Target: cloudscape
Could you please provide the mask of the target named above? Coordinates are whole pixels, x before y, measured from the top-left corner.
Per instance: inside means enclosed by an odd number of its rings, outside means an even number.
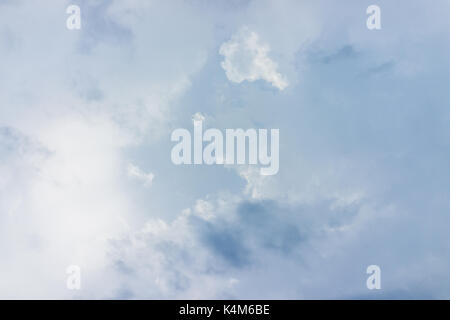
[[[0,299],[450,299],[450,53],[450,2],[414,0],[285,1],[128,0],[18,1],[0,0]]]

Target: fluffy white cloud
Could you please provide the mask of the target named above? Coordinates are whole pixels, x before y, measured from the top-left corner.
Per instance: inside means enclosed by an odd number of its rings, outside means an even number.
[[[287,79],[277,71],[277,65],[268,55],[270,51],[269,45],[261,41],[258,34],[252,31],[249,28],[245,27],[238,32],[228,41],[222,44],[219,51],[224,57],[224,61],[220,64],[226,73],[227,78],[233,82],[240,83],[244,81],[255,81],[261,79],[267,81],[280,90],[285,89],[288,85]]]

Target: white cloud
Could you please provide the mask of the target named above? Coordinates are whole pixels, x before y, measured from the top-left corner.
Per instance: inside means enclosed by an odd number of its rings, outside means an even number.
[[[226,73],[227,78],[233,82],[240,83],[246,80],[251,81],[255,81],[261,79],[267,81],[280,90],[285,89],[288,85],[287,79],[277,71],[277,64],[269,58],[268,53],[271,51],[269,45],[261,41],[258,34],[244,27],[227,42],[223,43],[219,50],[220,54],[224,56],[225,60],[220,64]]]
[[[147,173],[145,172],[137,166],[134,165],[130,163],[127,168],[127,172],[129,177],[134,178],[142,182],[143,182],[144,186],[149,187],[152,183],[154,178],[154,174],[152,173]]]
[[[200,216],[206,220],[209,220],[213,218],[214,216],[214,207],[211,202],[203,200],[204,199],[198,199],[196,203],[195,208],[194,208],[196,213]]]
[[[331,210],[319,215],[316,210],[322,206],[291,206],[273,201],[248,199],[226,194],[197,200],[193,207],[185,210],[173,222],[166,222],[160,219],[150,219],[143,228],[115,240],[111,253],[116,289],[113,297],[122,298],[118,285],[123,279],[130,298],[162,298],[176,299],[187,297],[194,299],[238,298],[243,299],[257,296],[262,299],[310,296],[317,288],[317,283],[328,292],[329,298],[335,295],[334,287],[328,288],[331,274],[336,278],[335,272],[342,272],[341,268],[329,269],[330,261],[335,261],[334,249],[350,245],[348,238],[366,231],[378,216],[361,206],[343,208],[339,211]],[[322,282],[317,278],[319,268],[327,281]],[[307,260],[309,266],[305,266],[303,258]],[[345,287],[354,289],[353,283]],[[333,246],[328,242],[332,238]],[[260,290],[264,287],[271,290]],[[343,289],[336,287],[337,292]],[[314,278],[315,282],[308,279]]]
[[[205,121],[206,117],[201,113],[200,112],[196,112],[192,117],[192,120],[195,121],[203,121],[201,122]]]
[[[185,10],[175,10],[171,4],[155,3],[168,16],[181,23],[186,33],[191,34],[191,46],[182,42],[187,36],[177,28],[165,29],[167,33],[161,38],[160,29],[168,23],[168,19],[155,20],[147,17],[162,15],[160,11],[126,5],[118,0],[104,5],[99,1],[82,5],[82,17],[92,16],[79,32],[69,32],[65,26],[66,6],[48,1],[39,4],[29,3],[6,4],[0,11],[0,35],[7,31],[12,43],[0,41],[0,57],[5,62],[0,75],[0,84],[5,90],[0,91],[0,129],[0,250],[2,257],[0,267],[0,298],[69,298],[84,295],[94,297],[107,295],[108,285],[104,279],[107,275],[109,240],[119,237],[140,222],[130,188],[126,188],[123,179],[129,157],[124,149],[139,146],[142,140],[151,143],[164,136],[167,125],[173,114],[172,105],[190,85],[190,77],[202,67],[210,37],[201,32],[209,32],[208,21],[197,21]],[[68,291],[65,286],[67,265],[81,265],[86,292]],[[127,173],[147,185],[151,183],[154,175],[130,165]],[[129,31],[119,38],[109,25],[121,23]],[[30,23],[17,24],[20,16]],[[32,15],[40,18],[31,22]],[[112,22],[101,26],[102,21]],[[86,46],[86,38],[92,39]]]

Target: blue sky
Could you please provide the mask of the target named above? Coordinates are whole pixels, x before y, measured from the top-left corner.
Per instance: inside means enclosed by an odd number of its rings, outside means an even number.
[[[232,298],[263,299],[343,298],[347,299],[450,298],[450,194],[450,99],[447,88],[450,78],[450,3],[446,1],[331,1],[105,1],[0,1],[0,298],[147,298]],[[171,132],[177,128],[192,130],[192,117],[203,115],[205,128],[280,128],[280,169],[275,176],[261,176],[254,166],[176,166],[170,161]],[[66,267],[77,264],[82,269],[82,290],[66,289]],[[366,289],[366,267],[375,264],[382,269],[382,290]],[[72,3],[81,7],[81,30],[66,29],[66,8]],[[380,5],[382,30],[368,30],[366,8],[372,4]],[[237,54],[227,53],[226,46],[237,48]]]

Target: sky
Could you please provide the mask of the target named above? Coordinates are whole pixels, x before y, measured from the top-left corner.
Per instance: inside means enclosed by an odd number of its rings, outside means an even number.
[[[410,0],[288,1],[248,0],[212,1],[200,0],[146,1],[130,0],[54,1],[0,0],[0,299],[450,299],[450,99],[448,85],[450,78],[450,2],[444,0],[428,1]],[[171,160],[171,133],[179,127],[193,131],[193,119],[202,118],[204,128],[280,129],[278,174],[263,176],[255,165],[175,165]],[[381,30],[368,30],[366,7],[376,4],[381,8]],[[381,290],[368,290],[366,268],[375,264],[381,269]],[[81,7],[81,29],[69,30],[66,26],[68,5]],[[67,288],[67,266],[78,266],[82,272],[80,290]]]

